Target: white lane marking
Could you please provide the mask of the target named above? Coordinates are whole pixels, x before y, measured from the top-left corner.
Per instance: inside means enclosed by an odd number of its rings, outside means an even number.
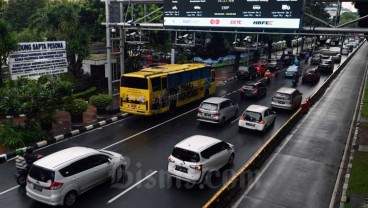
[[[15,189],[19,187],[19,185],[15,186],[0,193],[0,195],[2,195]]]
[[[144,178],[133,185],[118,195],[108,201],[107,204],[110,204],[111,203],[126,193],[132,189],[136,186],[138,185],[150,177],[158,172],[159,171],[155,171],[153,172]]]
[[[235,119],[231,122],[231,124],[236,122],[241,118],[239,117]]]
[[[180,117],[193,111],[197,110],[197,108],[195,108],[193,109],[188,111],[175,117],[170,119],[166,121],[149,128],[135,134],[124,139],[110,145],[103,148],[101,149],[103,150],[107,149],[121,143],[129,140],[133,138],[146,132],[158,127],[174,120]]]

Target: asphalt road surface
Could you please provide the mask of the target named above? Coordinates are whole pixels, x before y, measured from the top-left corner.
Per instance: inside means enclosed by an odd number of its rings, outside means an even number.
[[[78,199],[76,207],[158,207],[200,207],[226,182],[279,127],[284,124],[292,113],[285,111],[277,111],[277,119],[275,125],[264,134],[251,131],[238,131],[237,118],[222,127],[215,125],[199,124],[196,119],[196,109],[201,102],[196,102],[178,109],[174,115],[166,114],[150,117],[132,116],[107,126],[82,134],[37,151],[44,155],[73,146],[84,146],[99,149],[105,149],[121,153],[129,159],[129,166],[124,178],[124,183],[114,184],[105,183],[82,195]],[[174,145],[186,138],[196,134],[215,137],[233,144],[235,148],[235,156],[234,165],[230,168],[223,170],[221,175],[215,178],[211,187],[194,186],[190,184],[171,180],[167,175],[167,159],[171,152]],[[32,207],[39,208],[48,206],[32,200],[25,195],[24,188],[17,187],[14,175],[15,171],[14,160],[0,165],[0,207],[14,208]],[[226,96],[239,104],[239,115],[251,104],[270,105],[271,98],[275,91],[283,86],[291,86],[291,80],[280,76],[272,80],[268,88],[267,96],[259,100],[249,99],[241,99],[238,90],[242,85],[242,81],[235,80],[217,88],[216,96]],[[300,84],[296,87],[303,93],[303,100],[314,92],[316,88],[322,84],[327,75],[322,75],[320,82],[315,85]],[[347,57],[343,56],[343,60]]]

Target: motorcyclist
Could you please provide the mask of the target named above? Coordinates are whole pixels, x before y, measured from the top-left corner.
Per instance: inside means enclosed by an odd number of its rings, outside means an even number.
[[[299,79],[299,73],[298,72],[294,72],[293,75],[293,84],[296,85],[298,83]]]
[[[34,162],[38,159],[39,159],[39,156],[34,154],[33,153],[33,149],[34,151],[33,147],[29,146],[30,147],[27,147],[25,152],[24,157],[26,161],[27,165],[27,168],[30,169],[30,168]]]
[[[271,79],[271,75],[272,75],[270,71],[271,70],[268,70],[264,73],[264,77],[268,83]]]

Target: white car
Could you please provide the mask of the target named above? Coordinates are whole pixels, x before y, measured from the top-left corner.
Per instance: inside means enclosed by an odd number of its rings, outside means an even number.
[[[243,113],[239,119],[238,126],[239,124],[239,128],[243,128],[265,132],[267,128],[273,125],[275,121],[276,117],[276,113],[269,108],[269,107],[258,105],[250,105]]]
[[[185,139],[177,144],[168,158],[168,173],[171,177],[196,184],[200,183],[207,184],[211,179],[211,175],[226,165],[232,165],[235,155],[233,145],[215,138],[199,135],[195,135]]]
[[[114,152],[103,150],[96,150],[84,147],[72,147],[57,152],[40,159],[35,162],[30,170],[27,178],[26,193],[30,198],[43,203],[54,206],[73,206],[78,196],[88,190],[108,180],[112,182],[117,182],[121,180],[126,166],[125,158],[120,154]]]
[[[302,99],[302,93],[298,90],[294,88],[284,87],[282,87],[276,91],[272,98],[271,102],[271,106],[274,110],[274,108],[289,110],[294,110],[300,107],[300,106]]]

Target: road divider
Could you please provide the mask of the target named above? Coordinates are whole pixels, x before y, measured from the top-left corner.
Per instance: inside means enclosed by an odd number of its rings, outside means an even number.
[[[66,139],[79,134],[107,125],[127,117],[129,115],[125,113],[124,113],[106,120],[87,126],[79,128],[80,129],[73,130],[67,133],[55,136],[52,139],[40,141],[35,144],[31,145],[31,147],[35,150],[39,148],[47,146]],[[0,155],[0,163],[3,163],[19,155],[24,153],[27,147],[23,147],[15,150],[14,151],[10,151],[4,154]]]
[[[340,73],[343,70],[350,60],[358,50],[366,41],[364,41],[348,57],[324,82],[315,93],[312,94],[291,117],[287,120],[285,124],[270,137],[236,173],[233,177],[222,186],[203,207],[205,208],[222,207],[226,207],[237,197],[241,190],[244,190],[248,188],[256,177],[256,174],[260,169],[264,163],[279,145],[299,122],[308,111],[310,107],[314,105],[323,95],[332,82]]]

